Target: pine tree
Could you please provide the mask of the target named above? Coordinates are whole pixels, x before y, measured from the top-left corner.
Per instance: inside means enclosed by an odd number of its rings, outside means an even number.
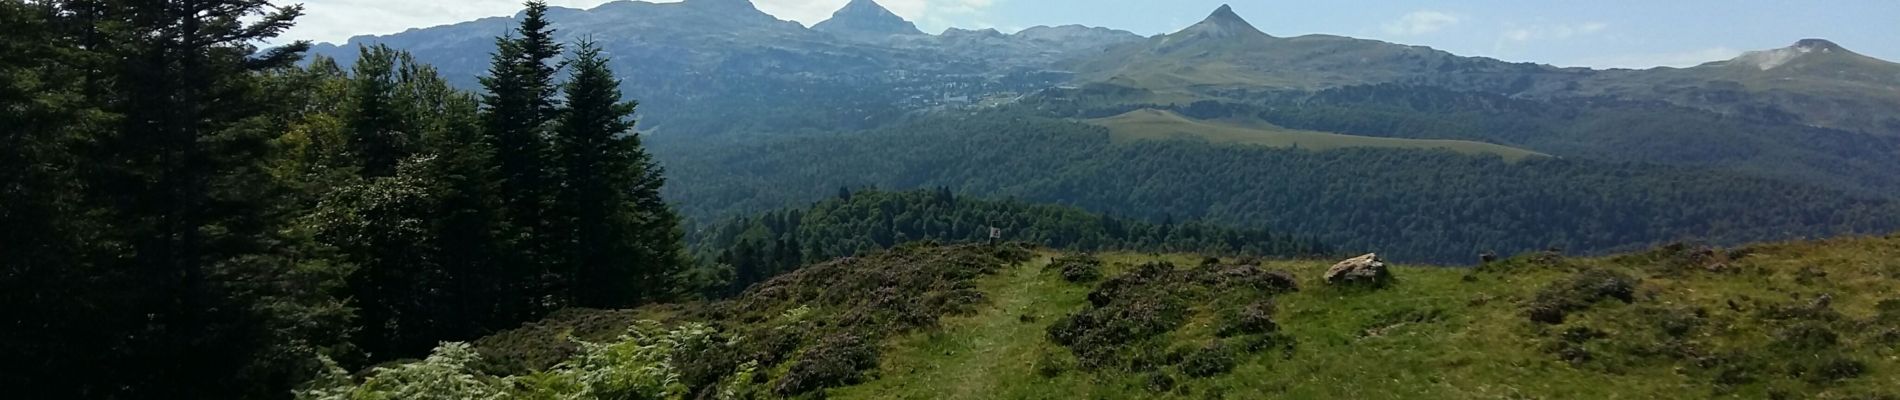
[[[660,168],[643,148],[638,134],[633,132],[636,103],[623,102],[618,80],[609,69],[609,61],[592,42],[583,41],[570,64],[573,73],[563,89],[568,105],[561,118],[556,141],[564,184],[557,208],[565,213],[564,241],[576,273],[571,277],[577,305],[592,307],[625,307],[644,299],[661,298],[669,294],[671,280],[685,265],[677,217],[658,194],[665,181]]]

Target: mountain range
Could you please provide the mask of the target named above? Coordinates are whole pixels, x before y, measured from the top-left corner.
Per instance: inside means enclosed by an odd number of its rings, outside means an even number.
[[[1509,251],[1528,250],[1538,241],[1583,243],[1580,252],[1626,249],[1695,235],[1754,240],[1885,230],[1885,212],[1813,206],[1782,216],[1735,216],[1756,223],[1740,235],[1722,222],[1681,220],[1666,213],[1711,211],[1686,199],[1759,211],[1760,195],[1834,199],[1883,211],[1900,193],[1900,95],[1900,64],[1861,55],[1828,40],[1812,39],[1689,68],[1596,70],[1462,56],[1431,48],[1332,35],[1270,36],[1225,5],[1179,32],[1146,37],[1125,31],[1076,25],[1031,27],[1014,33],[953,28],[931,35],[871,0],[854,0],[812,27],[772,17],[745,0],[686,0],[678,3],[612,2],[590,9],[555,8],[549,13],[560,41],[593,39],[612,60],[625,92],[641,101],[640,130],[676,179],[667,192],[695,219],[715,218],[807,203],[840,186],[877,185],[890,190],[942,185],[967,194],[1011,195],[1154,219],[1235,217],[1355,246],[1408,248],[1439,261],[1505,240]],[[1284,168],[1305,170],[1363,155],[1351,148],[1377,148],[1383,175],[1428,168],[1506,176],[1561,170],[1573,182],[1620,182],[1608,189],[1558,190],[1563,178],[1525,187],[1544,196],[1499,191],[1488,201],[1510,198],[1488,222],[1457,214],[1468,193],[1434,190],[1433,215],[1389,214],[1389,210],[1336,210],[1295,217],[1255,209],[1264,190],[1257,165],[1203,170],[1194,182],[1227,182],[1203,189],[1136,175],[1196,168],[1199,160],[1155,159],[1138,151],[1216,154],[1224,159],[1296,160]],[[487,70],[494,37],[508,34],[517,17],[498,17],[316,46],[312,53],[348,63],[363,45],[387,45],[410,52],[467,89]],[[957,149],[994,167],[1047,156],[1023,148],[961,142],[994,134],[905,135],[972,118],[1004,118],[1079,136],[1035,139],[1048,144],[1118,141],[1191,142],[1188,148],[1110,145],[1091,157],[1016,171],[944,171],[965,160],[892,156],[928,149]],[[1565,212],[1627,221],[1609,226],[1565,220],[1564,232],[1539,232],[1516,223],[1541,218],[1556,194],[1607,196],[1613,191],[1649,208],[1615,211],[1579,204]],[[1430,241],[1376,236],[1378,226],[1331,232],[1345,215],[1387,215],[1410,219]],[[1317,196],[1337,196],[1314,207],[1351,203],[1377,207],[1395,200],[1383,191],[1406,186],[1339,192],[1336,185],[1312,181]],[[1646,187],[1699,175],[1717,182],[1747,182],[1748,189]],[[1541,159],[1523,165],[1403,154],[1451,150],[1467,158]],[[1103,181],[1142,185],[1128,193],[1103,193]],[[1244,147],[1247,155],[1193,147],[1205,144]],[[1185,190],[1200,194],[1200,200],[1155,197]],[[1013,131],[1011,125],[977,124],[970,128]],[[1137,172],[1122,172],[1116,165],[1143,162]],[[1493,189],[1519,183],[1483,179]]]
[[[655,105],[648,128],[670,127],[665,122],[694,119],[684,110],[714,99],[796,94],[847,106],[854,112],[839,119],[877,120],[894,113],[1005,100],[1055,86],[1101,84],[1137,88],[1150,95],[1134,101],[1186,101],[1229,98],[1236,90],[1310,90],[1379,83],[1417,84],[1535,98],[1604,97],[1635,101],[1656,101],[1729,115],[1777,118],[1806,125],[1881,135],[1900,135],[1900,119],[1882,111],[1900,109],[1900,64],[1860,55],[1823,39],[1806,39],[1786,48],[1759,51],[1690,68],[1659,68],[1644,70],[1591,70],[1459,56],[1435,49],[1329,35],[1280,38],[1263,33],[1224,5],[1203,21],[1175,33],[1146,38],[1125,31],[1078,26],[1032,27],[1010,35],[990,30],[953,29],[929,36],[872,0],[853,0],[825,21],[807,27],[770,16],[744,0],[689,0],[677,3],[613,2],[588,10],[558,8],[551,14],[564,39],[595,38],[619,59],[629,90]],[[348,62],[359,45],[388,44],[414,53],[471,86],[492,47],[491,38],[505,33],[514,18],[498,17],[389,35],[356,37],[343,44],[320,44],[313,53]],[[750,130],[744,126],[687,124],[677,127],[695,134]],[[812,129],[832,130],[838,127],[819,124]]]

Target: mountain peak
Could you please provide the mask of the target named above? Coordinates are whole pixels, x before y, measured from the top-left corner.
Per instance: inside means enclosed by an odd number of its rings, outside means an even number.
[[[905,20],[872,0],[853,0],[835,12],[830,18],[811,27],[815,30],[831,33],[844,34],[899,35],[920,35],[924,34],[912,22]]]
[[[1826,39],[1812,38],[1798,40],[1791,48],[1809,51],[1820,51],[1824,52],[1845,51],[1845,49],[1837,44]]]
[[[1180,33],[1213,38],[1225,38],[1249,36],[1268,36],[1243,18],[1233,11],[1232,6],[1223,4],[1204,20],[1184,30]]]
[[[1792,65],[1799,61],[1813,59],[1821,59],[1837,57],[1852,57],[1858,55],[1831,41],[1824,39],[1810,38],[1800,40],[1788,47],[1768,50],[1748,52],[1730,61],[1730,65],[1739,65],[1757,68],[1762,71],[1768,71]]]

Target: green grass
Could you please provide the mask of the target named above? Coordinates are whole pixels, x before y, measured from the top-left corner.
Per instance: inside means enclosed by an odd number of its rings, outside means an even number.
[[[1193,139],[1219,143],[1263,146],[1281,148],[1295,147],[1320,151],[1333,149],[1359,147],[1445,150],[1472,155],[1495,155],[1513,162],[1532,157],[1548,157],[1548,155],[1529,150],[1481,142],[1454,140],[1438,140],[1373,137],[1288,129],[1257,121],[1208,121],[1191,119],[1169,111],[1150,109],[1142,109],[1111,117],[1087,120],[1088,123],[1108,128],[1116,141]]]
[[[784,382],[824,378],[824,383],[793,393],[802,398],[923,399],[1352,398],[1356,399],[1717,398],[1895,398],[1900,392],[1900,306],[1900,236],[1755,245],[1731,250],[1681,246],[1599,259],[1531,254],[1472,269],[1396,265],[1392,284],[1379,288],[1329,286],[1321,279],[1331,260],[1245,262],[1228,258],[1204,267],[1200,254],[1100,253],[1102,280],[1069,282],[1049,264],[1065,253],[1016,247],[908,245],[893,251],[809,266],[725,302],[571,314],[479,345],[536,349],[484,352],[500,357],[553,357],[566,350],[550,345],[626,318],[709,323],[722,332],[717,346],[676,354],[679,371],[700,371],[701,382],[726,382],[739,363],[769,358],[743,392],[772,398]],[[1528,310],[1561,303],[1566,312],[1559,323],[1533,321]],[[865,347],[826,348],[836,338],[864,338]],[[1232,369],[1210,368],[1225,356],[1232,356]],[[1067,340],[1060,345],[1051,337],[1052,325]],[[1298,291],[1283,292],[1287,278],[1297,283]],[[1168,262],[1172,271],[1141,265]],[[793,323],[788,310],[806,310]],[[811,364],[803,378],[794,365]],[[790,333],[790,343],[772,339]]]
[[[1746,256],[1717,262],[1675,263],[1667,254],[1539,262],[1526,258],[1510,260],[1487,272],[1420,266],[1396,266],[1397,283],[1381,290],[1328,288],[1320,278],[1329,261],[1276,261],[1262,267],[1294,273],[1303,289],[1277,297],[1276,321],[1298,342],[1290,356],[1276,350],[1244,355],[1232,373],[1197,379],[1175,374],[1180,386],[1163,394],[1147,390],[1143,373],[1067,369],[1051,379],[1038,375],[1039,358],[1074,359],[1045,334],[1052,322],[1087,306],[1088,285],[1064,282],[1058,274],[1041,271],[1054,252],[980,280],[991,302],[974,315],[946,319],[940,329],[900,337],[886,343],[886,355],[870,383],[829,392],[837,398],[1438,398],[1461,399],[1480,398],[1857,398],[1900,393],[1900,347],[1879,341],[1880,330],[1900,329],[1900,321],[1874,322],[1879,302],[1900,298],[1900,238],[1869,238],[1754,246]],[[1573,314],[1564,325],[1530,323],[1523,311],[1542,287],[1591,267],[1619,271],[1641,279],[1636,302],[1607,301]],[[1703,325],[1686,335],[1679,347],[1707,353],[1749,354],[1761,360],[1752,382],[1717,385],[1716,372],[1693,357],[1649,354],[1673,346],[1660,332],[1654,312],[1667,309],[1704,310]],[[1842,318],[1832,323],[1841,343],[1832,349],[1798,350],[1777,347],[1773,339],[1791,323],[1762,317],[1772,307],[1806,305],[1825,292]],[[1790,376],[1789,366],[1837,355],[1865,363],[1866,373],[1832,383]],[[1572,363],[1549,350],[1573,326],[1603,331],[1606,337],[1585,343],[1594,359]],[[1106,276],[1118,276],[1139,263],[1164,260],[1186,269],[1199,264],[1200,255],[1104,254]],[[1180,345],[1210,341],[1204,313],[1166,337]],[[1709,272],[1708,264],[1720,264],[1724,272]]]

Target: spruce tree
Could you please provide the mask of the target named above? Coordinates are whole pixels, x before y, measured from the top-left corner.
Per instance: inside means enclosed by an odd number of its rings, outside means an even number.
[[[486,140],[493,150],[504,214],[512,228],[505,235],[513,274],[502,281],[513,284],[495,298],[520,300],[497,310],[506,319],[523,319],[536,317],[561,306],[568,297],[563,268],[569,264],[560,259],[564,246],[558,240],[549,210],[558,183],[551,158],[548,128],[557,115],[555,75],[560,66],[550,62],[562,52],[562,46],[554,41],[544,1],[526,2],[525,17],[512,35],[499,38],[488,76],[480,78],[484,89],[482,123]]]
[[[563,211],[568,258],[574,263],[573,281],[576,304],[589,307],[625,307],[644,299],[661,298],[670,294],[672,277],[683,268],[681,236],[676,215],[658,195],[664,181],[660,167],[643,148],[632,117],[637,104],[624,101],[618,82],[600,48],[589,41],[583,41],[569,64],[573,72],[563,88],[568,107],[563,112],[556,138],[563,184],[557,209]]]
[[[259,53],[256,44],[277,36],[302,12],[299,7],[277,7],[264,0],[6,2],[4,64],[21,63],[38,72],[7,71],[8,86],[31,85],[42,100],[4,105],[11,115],[19,104],[32,105],[6,125],[28,143],[6,149],[34,159],[20,181],[38,198],[18,203],[54,207],[17,211],[45,212],[62,221],[24,242],[7,241],[6,247],[31,252],[17,259],[7,254],[7,288],[23,287],[35,294],[34,302],[7,307],[50,306],[9,322],[41,340],[23,355],[8,347],[0,357],[26,369],[23,398],[205,398],[269,396],[293,375],[281,362],[297,341],[322,339],[287,337],[285,304],[297,296],[295,239],[285,235],[280,190],[263,167],[271,137],[282,131],[271,116],[277,110],[264,97],[263,72],[289,67],[308,45],[298,43]],[[16,44],[37,48],[40,54],[18,53]],[[8,221],[7,230],[35,229]],[[13,275],[13,271],[49,271],[45,274]]]

